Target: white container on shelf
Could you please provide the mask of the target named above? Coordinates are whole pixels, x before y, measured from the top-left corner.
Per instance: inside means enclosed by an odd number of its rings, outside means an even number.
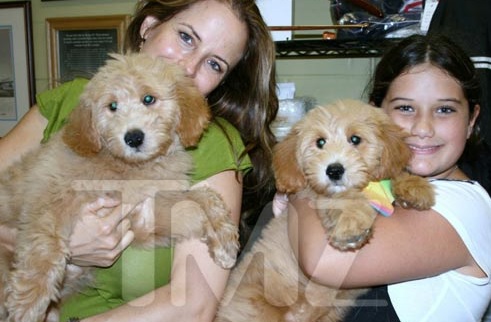
[[[271,129],[276,137],[279,142],[286,137],[292,126],[294,124],[302,118],[305,114],[306,109],[305,106],[305,101],[302,99],[280,99],[279,102],[279,107],[278,111],[277,116],[271,125]]]

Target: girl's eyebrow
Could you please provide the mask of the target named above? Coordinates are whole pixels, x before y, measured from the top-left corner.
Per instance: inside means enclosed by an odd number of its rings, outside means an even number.
[[[395,97],[391,99],[390,98],[389,102],[392,102],[400,100],[405,101],[414,101],[414,99],[402,97]]]
[[[460,104],[462,103],[460,99],[454,98],[441,98],[443,99],[438,99],[438,101],[443,102],[452,102]]]
[[[186,23],[180,23],[183,25],[187,27],[191,32],[196,39],[200,42],[202,42],[202,40],[201,38],[194,28],[190,25]],[[227,68],[226,67],[227,71],[230,70],[230,64],[223,58],[217,55],[213,55],[213,57],[225,64]]]
[[[442,102],[452,102],[460,104],[462,103],[460,99],[454,98],[439,98],[441,99],[437,99],[437,101]],[[402,97],[395,97],[391,99],[390,98],[389,102],[392,102],[400,100],[403,101],[409,101],[411,102],[416,100],[414,99]]]

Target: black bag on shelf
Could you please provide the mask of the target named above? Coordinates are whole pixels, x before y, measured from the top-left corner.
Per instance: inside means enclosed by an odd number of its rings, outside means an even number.
[[[360,39],[401,38],[419,32],[419,25],[421,17],[422,7],[422,1],[398,0],[331,0],[331,5],[330,7],[332,19],[335,23],[342,25],[367,24],[367,26],[362,28],[357,28],[339,29],[337,33],[337,39]]]

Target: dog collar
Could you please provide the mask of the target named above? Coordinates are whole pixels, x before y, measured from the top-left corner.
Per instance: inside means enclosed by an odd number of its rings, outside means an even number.
[[[369,183],[366,188],[363,189],[363,192],[369,200],[371,206],[378,212],[384,216],[389,216],[393,213],[394,209],[393,204],[394,198],[392,194],[391,185],[391,180],[381,180],[383,181],[371,182]]]

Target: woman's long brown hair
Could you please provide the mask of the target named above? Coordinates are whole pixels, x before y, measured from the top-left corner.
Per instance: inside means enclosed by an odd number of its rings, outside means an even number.
[[[254,0],[215,0],[229,5],[236,14],[238,18],[246,24],[248,31],[248,42],[244,55],[235,67],[217,88],[209,94],[208,99],[213,115],[222,117],[237,128],[246,147],[244,154],[239,157],[239,161],[247,154],[252,159],[253,169],[245,174],[243,184],[242,221],[242,241],[246,241],[249,229],[255,224],[257,217],[266,203],[270,201],[274,192],[274,180],[271,167],[272,159],[272,148],[276,141],[274,136],[269,126],[276,116],[278,108],[278,101],[276,93],[275,47],[269,31]],[[141,25],[147,16],[152,16],[163,22],[167,21],[180,12],[202,0],[143,0],[138,3],[134,16],[128,28],[125,40],[125,51],[138,51],[142,41],[140,30]]]

